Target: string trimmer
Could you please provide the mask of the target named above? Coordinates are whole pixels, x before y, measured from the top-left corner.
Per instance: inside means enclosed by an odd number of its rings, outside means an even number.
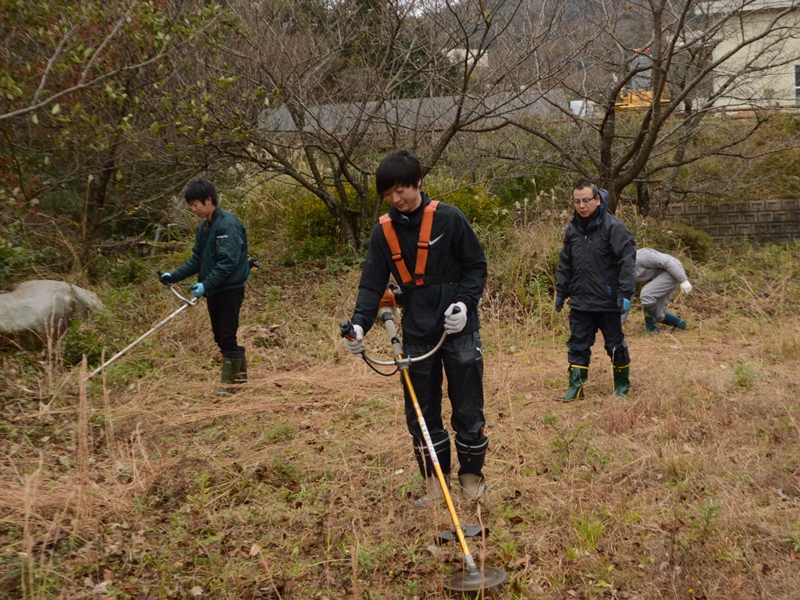
[[[502,585],[506,579],[506,573],[500,568],[488,566],[478,568],[467,544],[466,537],[485,536],[487,531],[478,526],[465,527],[461,526],[419,404],[409,373],[410,364],[425,360],[436,353],[443,346],[448,332],[444,332],[439,342],[430,352],[418,357],[404,357],[395,322],[394,311],[396,304],[395,294],[391,288],[385,292],[379,305],[378,318],[382,321],[390,342],[395,358],[391,361],[379,360],[363,352],[361,356],[366,363],[381,374],[390,375],[400,370],[402,380],[412,400],[414,409],[438,480],[453,524],[453,529],[439,534],[439,540],[445,542],[457,539],[463,552],[465,569],[445,578],[442,583],[444,588],[456,592],[473,592],[496,588]],[[348,319],[340,324],[341,335],[351,340],[355,338],[355,332],[352,324]],[[377,370],[375,366],[396,366],[392,373],[387,374]]]
[[[194,306],[199,302],[199,298],[189,298],[185,297],[171,284],[166,284],[169,289],[182,301],[182,305],[176,310],[149,330],[86,376],[84,381],[87,381],[94,376],[121,357],[179,314],[189,308]],[[161,275],[160,270],[157,274]]]

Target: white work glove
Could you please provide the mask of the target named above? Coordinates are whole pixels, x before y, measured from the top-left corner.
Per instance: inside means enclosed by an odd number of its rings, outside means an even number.
[[[343,338],[346,347],[353,355],[360,356],[364,351],[363,344],[362,342],[364,335],[363,329],[360,325],[354,324],[353,329],[356,335],[354,340],[349,340],[347,337]]]
[[[445,318],[444,327],[449,336],[462,331],[466,324],[467,320],[467,310],[466,306],[463,302],[459,302],[450,305],[444,314]],[[454,310],[458,307],[459,311]]]
[[[688,295],[693,290],[692,286],[688,280],[687,280],[680,284],[680,287],[683,293]]]

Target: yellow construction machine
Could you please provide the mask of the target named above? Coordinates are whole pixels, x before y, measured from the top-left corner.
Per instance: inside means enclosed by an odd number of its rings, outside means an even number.
[[[614,103],[617,110],[646,110],[653,102],[653,89],[624,89],[620,94],[620,100]],[[668,99],[661,96],[660,103],[669,103]]]
[[[620,94],[619,101],[615,102],[616,109],[621,110],[645,110],[654,103],[654,93],[652,87],[652,81],[650,71],[648,70],[642,72],[636,76],[632,77],[629,83],[630,87],[623,88]],[[651,61],[649,48],[639,49],[634,50],[635,56],[628,62],[628,67],[632,68],[638,65],[645,65]],[[669,94],[666,85],[660,99],[660,103],[668,103],[669,99],[665,97]]]

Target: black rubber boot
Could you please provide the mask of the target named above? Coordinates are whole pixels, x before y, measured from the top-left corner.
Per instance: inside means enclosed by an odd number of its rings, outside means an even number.
[[[426,483],[426,494],[412,502],[413,508],[423,508],[444,497],[427,448],[423,440],[414,439],[414,451],[420,471]],[[450,438],[448,433],[444,432],[438,439],[432,439],[437,459],[449,489],[450,482],[451,456]]]
[[[584,392],[583,387],[588,379],[588,367],[579,365],[569,365],[569,389],[562,395],[557,397],[556,399],[563,402],[570,402],[575,400],[584,398]]]
[[[614,395],[623,398],[627,397],[630,387],[630,381],[629,374],[630,364],[621,367],[613,366],[614,386]]]
[[[238,372],[235,374],[234,379],[235,383],[247,383],[247,363],[246,356],[243,354],[239,368]]]
[[[656,334],[660,332],[656,325],[655,312],[655,306],[642,306],[643,310],[646,329],[650,333]]]
[[[664,324],[680,329],[684,330],[688,327],[686,321],[680,318],[673,313],[665,312],[665,315],[663,321]]]
[[[488,436],[484,436],[478,441],[471,444],[462,443],[457,437],[455,443],[460,467],[458,472],[462,495],[468,499],[477,499],[483,496],[486,488],[484,476],[482,472],[489,441]]]

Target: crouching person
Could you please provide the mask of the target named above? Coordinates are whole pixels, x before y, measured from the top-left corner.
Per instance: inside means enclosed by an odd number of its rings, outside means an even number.
[[[356,334],[354,341],[344,339],[348,350],[357,355],[363,353],[362,338],[375,321],[380,301],[391,275],[401,287],[403,302],[402,322],[404,353],[412,358],[432,351],[446,330],[449,335],[440,350],[426,360],[410,364],[409,375],[441,468],[448,483],[451,470],[451,440],[442,418],[442,397],[443,371],[446,378],[452,410],[451,426],[455,433],[455,445],[459,467],[458,474],[463,494],[471,498],[481,497],[485,490],[483,468],[489,440],[484,433],[483,361],[477,308],[487,277],[487,264],[481,245],[463,213],[457,208],[442,202],[433,202],[421,189],[422,173],[419,161],[408,151],[397,151],[386,156],[376,171],[376,190],[390,205],[389,211],[373,229],[359,285],[359,291],[352,321]],[[408,390],[404,389],[407,427],[413,439],[415,458],[427,485],[427,493],[412,503],[419,509],[443,496]]]
[[[645,284],[640,293],[640,301],[643,309],[645,325],[648,332],[655,334],[660,333],[656,323],[662,323],[666,325],[680,329],[687,329],[687,323],[677,315],[666,310],[667,306],[678,286],[686,295],[692,291],[692,286],[689,282],[683,266],[677,258],[650,248],[642,248],[637,251],[635,271],[636,282]],[[623,324],[627,313],[623,317]]]
[[[569,388],[558,400],[568,402],[584,397],[583,387],[587,380],[592,348],[598,328],[602,332],[605,342],[605,349],[612,361],[614,376],[614,395],[626,398],[630,385],[629,373],[630,358],[623,332],[620,314],[628,311],[635,292],[635,272],[636,248],[633,235],[621,221],[607,212],[608,193],[587,179],[580,179],[573,186],[574,215],[566,230],[557,273],[555,310],[560,311],[568,298],[570,309],[569,319],[571,336],[568,341]]]

